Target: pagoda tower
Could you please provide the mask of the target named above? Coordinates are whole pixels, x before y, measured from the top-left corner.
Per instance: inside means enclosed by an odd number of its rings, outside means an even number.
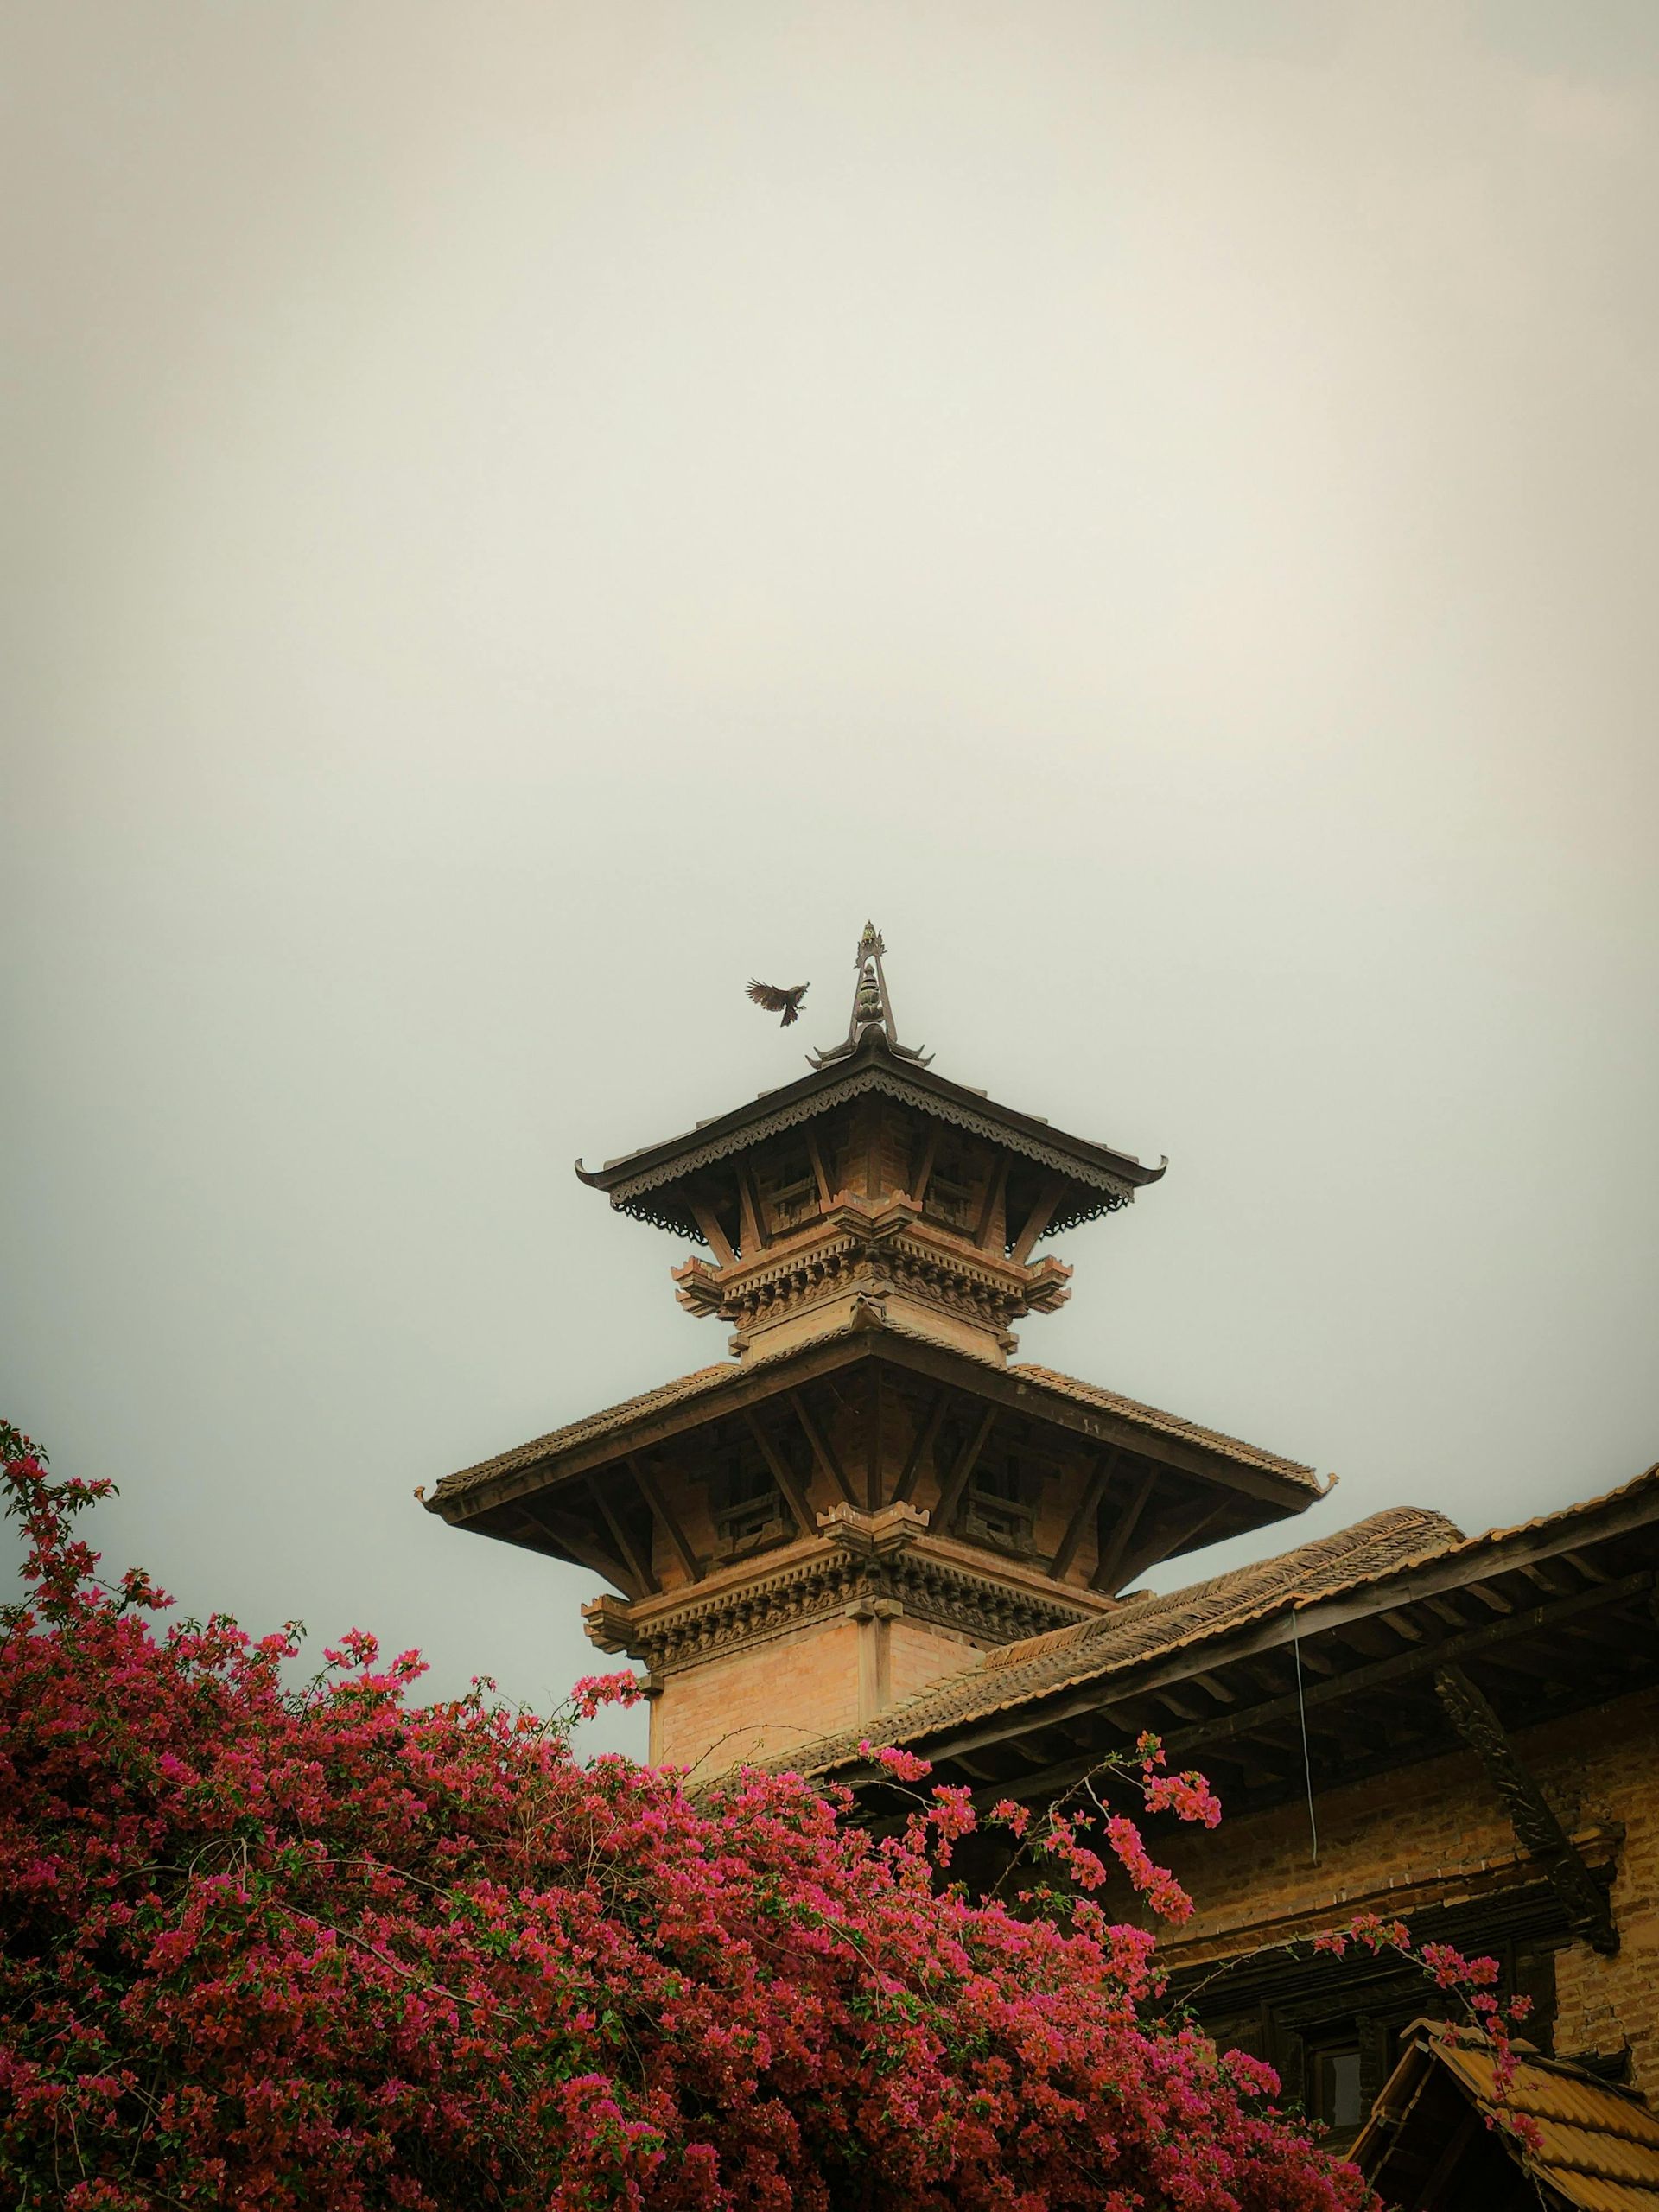
[[[652,1704],[651,1758],[708,1772],[867,1721],[984,1651],[1103,1613],[1154,1562],[1299,1511],[1320,1493],[1313,1470],[1044,1367],[1014,1359],[1013,1322],[1064,1303],[1072,1271],[1039,1243],[1125,1205],[1165,1172],[943,1077],[898,1037],[880,935],[868,925],[859,944],[849,1028],[793,1083],[579,1176],[617,1207],[702,1249],[671,1271],[681,1306],[728,1328],[728,1357],[443,1479],[424,1503],[448,1522],[588,1567],[607,1587],[583,1611],[593,1641],[644,1662]]]

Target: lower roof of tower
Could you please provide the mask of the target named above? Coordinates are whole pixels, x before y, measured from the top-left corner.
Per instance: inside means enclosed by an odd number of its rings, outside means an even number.
[[[1242,1491],[1259,1508],[1250,1518],[1261,1522],[1301,1510],[1325,1490],[1313,1467],[1086,1381],[1035,1363],[1014,1362],[1002,1370],[893,1323],[856,1319],[760,1367],[726,1363],[701,1368],[446,1476],[423,1498],[427,1510],[451,1521],[466,1522],[489,1500],[597,1465],[680,1431],[785,1393],[807,1378],[874,1358],[959,1386],[975,1397],[1159,1459]]]

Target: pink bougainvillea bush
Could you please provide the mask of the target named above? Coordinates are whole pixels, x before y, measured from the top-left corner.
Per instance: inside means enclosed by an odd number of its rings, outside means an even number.
[[[416,2208],[771,2207],[1333,2212],[1363,2202],[1361,2183],[1277,2113],[1268,2069],[1145,2017],[1156,1983],[1150,1938],[1111,1922],[1097,1897],[1109,1870],[1178,1912],[1182,1902],[1120,1809],[1096,1823],[1097,1858],[1077,1815],[1036,1839],[1057,1877],[1051,1891],[976,1904],[950,1882],[948,1859],[976,1815],[963,1793],[923,1790],[905,1834],[877,1842],[798,1777],[744,1770],[691,1796],[676,1773],[573,1755],[569,1725],[505,1709],[480,1690],[454,1703],[412,1704],[416,1656],[382,1662],[368,1634],[348,1634],[307,1688],[286,1687],[296,1630],[251,1640],[226,1618],[159,1625],[168,1601],[139,1573],[105,1586],[73,1520],[107,1485],[54,1481],[24,1439],[0,1431],[9,1503],[29,1537],[30,1602],[0,1626],[0,2202],[92,2212],[93,2208]],[[1198,1777],[1163,1777],[1152,1745],[1142,1745],[1142,1800],[1203,1821],[1215,1810]],[[635,1690],[627,1676],[580,1685],[573,1711]],[[925,1783],[921,1764],[893,1754],[906,1779]]]

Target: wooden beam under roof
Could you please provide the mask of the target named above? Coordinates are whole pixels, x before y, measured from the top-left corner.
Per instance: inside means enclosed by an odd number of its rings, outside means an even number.
[[[742,1417],[748,1431],[761,1454],[775,1484],[803,1535],[814,1534],[817,1524],[806,1496],[798,1481],[753,1413],[746,1410]]]
[[[1507,1809],[1517,1841],[1547,1873],[1572,1927],[1600,1954],[1617,1954],[1620,1940],[1607,1897],[1592,1879],[1583,1861],[1484,1694],[1459,1666],[1448,1662],[1435,1671],[1435,1690],[1452,1725],[1476,1754]]]
[[[702,1200],[691,1197],[688,1202],[700,1230],[720,1266],[723,1268],[734,1266],[738,1256],[721,1229],[713,1207]]]
[[[748,1162],[741,1158],[734,1164],[741,1216],[741,1257],[747,1261],[753,1259],[769,1246],[772,1240],[765,1222],[763,1208]]]
[[[1515,1609],[1515,1601],[1489,1584],[1470,1585],[1468,1594],[1492,1611],[1501,1614],[1511,1613]]]
[[[1009,1168],[1009,1160],[1005,1154],[998,1162],[995,1171],[989,1181],[972,1241],[980,1249],[988,1249],[988,1241],[1006,1189]]]
[[[628,1453],[624,1460],[651,1512],[664,1529],[690,1583],[702,1580],[704,1569],[690,1544],[679,1519],[671,1511],[659,1485],[638,1453]]]
[[[973,1803],[982,1811],[1001,1796],[1027,1802],[1043,1796],[1055,1802],[1092,1775],[1123,1760],[1132,1751],[1133,1738],[1127,1732],[1122,1738],[1108,1745],[1095,1745],[1020,1773],[1011,1773],[995,1784],[973,1793]],[[1273,1777],[1273,1788],[1295,1782],[1300,1789],[1302,1767],[1299,1727],[1279,1725],[1215,1748],[1214,1758],[1208,1744],[1198,1748],[1212,1783],[1217,1758],[1222,1766]],[[1366,1770],[1380,1772],[1402,1763],[1397,1751],[1377,1744],[1377,1731],[1370,1727],[1366,1735],[1380,1753]],[[1180,1740],[1190,1743],[1204,1732],[1201,1721],[1182,1732]],[[958,1755],[948,1760],[950,1770],[966,1767]],[[1166,1756],[1177,1738],[1165,1737]]]
[[[608,1529],[620,1556],[639,1587],[627,1593],[632,1596],[657,1594],[659,1586],[648,1550],[642,1555],[622,1516],[616,1512],[602,1479],[592,1472],[585,1478],[586,1486]]]
[[[1195,1673],[1191,1679],[1218,1704],[1227,1707],[1238,1702],[1236,1691],[1222,1681],[1219,1676],[1212,1673]]]
[[[894,1503],[909,1503],[921,1471],[929,1463],[953,1394],[946,1388],[937,1390],[929,1409],[918,1427],[893,1492]]]
[[[836,1195],[815,1129],[809,1123],[803,1133],[805,1147],[817,1187],[821,1210],[827,1212],[833,1205]]]
[[[856,1506],[857,1501],[854,1491],[839,1461],[815,1422],[799,1391],[790,1391],[787,1400],[818,1466],[829,1478],[847,1503]]]
[[[1245,1733],[1265,1720],[1293,1718],[1362,1691],[1404,1681],[1411,1676],[1504,1647],[1520,1635],[1554,1628],[1605,1597],[1609,1589],[1653,1586],[1650,1570],[1617,1584],[1582,1592],[1429,1645],[1414,1647],[1389,1658],[1367,1663],[1273,1700],[1265,1707],[1246,1707],[1210,1726],[1210,1740],[1220,1741],[1235,1733]],[[1166,1749],[1197,1749],[1198,1738],[1196,1732]]]
[[[1011,1250],[1010,1257],[1014,1264],[1023,1266],[1028,1262],[1031,1252],[1046,1228],[1064,1193],[1065,1186],[1058,1178],[1048,1177],[1040,1185]]]
[[[1095,1455],[1094,1463],[1060,1541],[1050,1560],[1046,1571],[1052,1579],[1062,1580],[1071,1565],[1084,1534],[1101,1504],[1120,1455],[1109,1448]]]
[[[1563,1671],[1563,1655],[1558,1650],[1535,1651],[1522,1648],[1504,1648],[1492,1655],[1488,1663],[1525,1678],[1528,1682],[1560,1680]]]
[[[1119,1570],[1159,1477],[1157,1466],[1148,1467],[1124,1504],[1110,1538],[1098,1559],[1090,1587],[1099,1592],[1114,1594],[1125,1579]]]
[[[628,1590],[629,1577],[626,1564],[596,1539],[593,1531],[576,1520],[560,1513],[543,1497],[521,1501],[519,1511],[569,1557],[628,1595],[641,1594]]]
[[[1450,1658],[1461,1661],[1501,1647],[1516,1637],[1554,1628],[1584,1609],[1654,1587],[1654,1571],[1648,1568],[1612,1583],[1518,1612],[1435,1643],[1395,1651],[1389,1657],[1363,1662],[1319,1681],[1293,1690],[1262,1704],[1242,1707],[1169,1739],[1166,1752],[1182,1756],[1246,1735],[1255,1719],[1285,1718],[1328,1701],[1382,1687],[1400,1684]],[[1190,1646],[1166,1654],[1135,1676],[1126,1668],[1108,1681],[1079,1684],[1046,1698],[914,1738],[937,1765],[962,1751],[976,1751],[1077,1715],[1094,1713],[1108,1719],[1155,1689],[1185,1681],[1194,1665]],[[1292,1628],[1282,1611],[1205,1646],[1203,1663],[1211,1669],[1289,1645]],[[1338,1604],[1332,1601],[1302,1609],[1300,1634],[1305,1653],[1317,1616],[1325,1629]],[[880,1770],[858,1768],[850,1779],[879,1781]],[[1369,1593],[1364,1587],[1339,1601],[1349,1605],[1363,1603]]]
[[[1149,1567],[1195,1546],[1201,1535],[1226,1511],[1231,1501],[1224,1496],[1219,1500],[1203,1495],[1182,1513],[1157,1522],[1146,1531],[1145,1539],[1139,1546],[1132,1546],[1118,1565],[1116,1587],[1121,1589]]]
[[[870,1092],[861,1100],[858,1119],[860,1134],[857,1141],[863,1151],[865,1196],[874,1198],[880,1195],[882,1185],[880,1154],[881,1144],[882,1101],[880,1096]]]
[[[1587,1580],[1599,1582],[1609,1579],[1599,1567],[1576,1551],[1567,1551],[1560,1555],[1581,1575]]]
[[[938,1120],[930,1118],[927,1124],[927,1132],[921,1163],[916,1178],[914,1189],[908,1194],[918,1207],[924,1203],[938,1151],[942,1125]]]
[[[970,1476],[989,1438],[998,1417],[998,1408],[988,1407],[969,1439],[964,1444],[942,1487],[933,1523],[936,1532],[945,1534]]]
[[[884,1407],[883,1366],[879,1359],[871,1361],[868,1384],[868,1401],[865,1441],[865,1510],[873,1514],[881,1508]]]

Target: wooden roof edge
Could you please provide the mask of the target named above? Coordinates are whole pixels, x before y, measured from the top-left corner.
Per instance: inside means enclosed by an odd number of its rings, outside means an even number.
[[[1427,1561],[1406,1563],[1376,1578],[1376,1586],[1386,1592],[1389,1605],[1415,1603],[1417,1596],[1443,1595],[1447,1589],[1465,1586],[1583,1545],[1608,1541],[1649,1524],[1659,1524],[1659,1461],[1616,1488],[1525,1522],[1469,1535]],[[1301,1616],[1302,1635],[1318,1633],[1317,1599]],[[1428,1586],[1414,1591],[1410,1578],[1421,1578]]]
[[[821,1096],[830,1103],[872,1067],[879,1067],[922,1111],[954,1105],[976,1121],[992,1123],[1053,1154],[1069,1156],[1081,1171],[1109,1174],[1139,1189],[1160,1179],[1168,1166],[1166,1155],[1155,1167],[1099,1140],[1084,1138],[1058,1128],[1045,1118],[1003,1105],[974,1086],[964,1084],[887,1052],[879,1031],[871,1029],[851,1058],[833,1061],[666,1139],[654,1141],[588,1171],[578,1158],[575,1173],[586,1185],[608,1192],[642,1176],[671,1169],[681,1156],[735,1150],[751,1128]]]
[[[1562,1551],[1614,1538],[1634,1529],[1659,1522],[1659,1462],[1617,1488],[1524,1522],[1468,1535],[1343,1586],[1311,1596],[1297,1606],[1299,1634],[1304,1640],[1320,1632],[1322,1609],[1340,1606],[1358,1591],[1375,1590],[1381,1601],[1376,1610],[1384,1611],[1477,1583]]]
[[[1334,1473],[1321,1478],[1314,1465],[1270,1452],[1240,1438],[1052,1368],[1038,1361],[1013,1361],[1004,1371],[1013,1379],[1153,1431],[1252,1466],[1262,1472],[1280,1476],[1312,1493],[1306,1503],[1313,1503],[1329,1495],[1339,1479]]]
[[[1512,1529],[1466,1539],[1430,1509],[1415,1509],[1452,1531],[1451,1541],[1425,1546],[1402,1562],[1304,1596],[1291,1588],[1265,1592],[1260,1605],[1196,1625],[1188,1635],[1116,1660],[1103,1653],[1097,1669],[1086,1664],[1093,1637],[1077,1636],[1077,1670],[1010,1694],[995,1694],[1019,1662],[1011,1647],[999,1649],[995,1667],[979,1662],[926,1688],[912,1701],[919,1710],[908,1729],[900,1707],[880,1718],[899,1726],[884,1739],[933,1749],[936,1758],[972,1749],[976,1732],[993,1728],[1007,1734],[1014,1717],[1027,1710],[1033,1727],[1065,1715],[1052,1709],[1060,1701],[1080,1709],[1177,1683],[1187,1675],[1253,1656],[1298,1637],[1301,1643],[1358,1618],[1476,1584],[1550,1554],[1608,1541],[1645,1525],[1659,1525],[1659,1464],[1612,1491]],[[841,1735],[823,1740],[828,1755],[807,1770],[877,1782],[881,1770],[847,1773],[867,1764],[842,1747]],[[925,1708],[954,1685],[965,1691],[982,1682],[988,1695],[979,1707],[929,1717]],[[1205,1589],[1201,1583],[1164,1595],[1166,1605]],[[1357,1532],[1371,1529],[1390,1517],[1388,1511],[1352,1525]],[[1288,1562],[1313,1544],[1276,1556]],[[1252,1570],[1232,1570],[1242,1579]]]
[[[1472,1550],[1484,1545],[1499,1545],[1591,1516],[1605,1508],[1613,1508],[1650,1490],[1659,1494],[1659,1460],[1655,1461],[1625,1481],[1596,1495],[1517,1523],[1495,1525],[1486,1530],[1464,1539],[1464,1548]]]
[[[545,1486],[554,1475],[575,1477],[639,1446],[640,1430],[655,1424],[686,1425],[708,1399],[731,1400],[732,1408],[770,1397],[859,1358],[875,1357],[1002,1403],[1009,1414],[1035,1415],[1090,1438],[1108,1435],[1135,1455],[1235,1492],[1265,1521],[1299,1512],[1326,1493],[1312,1467],[1051,1370],[1001,1368],[895,1322],[861,1317],[772,1359],[745,1366],[731,1361],[700,1368],[442,1478],[423,1500],[425,1509],[453,1522],[461,1499],[468,1499],[467,1513],[486,1510],[501,1484],[512,1485],[503,1496]]]

